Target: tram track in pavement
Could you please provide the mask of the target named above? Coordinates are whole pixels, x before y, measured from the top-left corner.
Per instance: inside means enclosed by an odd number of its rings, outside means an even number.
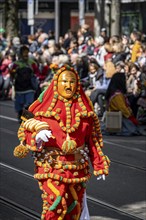
[[[136,166],[123,162],[112,160],[111,161],[111,162],[117,164],[122,165],[127,167],[132,168],[136,170],[142,171],[146,172],[146,168],[144,167],[140,167]]]
[[[26,216],[26,220],[27,220],[27,216],[28,217],[34,220],[40,220],[40,214],[28,208],[13,201],[5,197],[0,196],[0,204],[5,205],[8,209],[8,207],[11,208],[19,213],[24,214],[22,215]]]
[[[94,198],[93,196],[87,195],[87,202],[92,204],[98,207],[101,207],[117,213],[117,214],[127,216],[128,219],[135,220],[142,220],[144,219],[136,215],[132,214],[127,211],[125,211],[122,209],[110,204],[98,199]],[[13,209],[20,213],[29,217],[33,219],[34,220],[39,220],[40,218],[40,214],[23,205],[21,205],[14,201],[3,196],[0,196],[0,203]],[[7,169],[13,170],[13,171],[18,173],[26,177],[27,178],[31,178],[29,179],[34,180],[33,177],[33,175],[11,166],[0,162],[0,166]]]
[[[36,212],[31,209],[17,203],[7,198],[0,196],[0,204],[2,204],[13,209],[22,214],[29,217],[30,218],[34,220],[40,220],[40,214]],[[92,197],[88,195],[87,196],[87,201],[92,203],[97,206],[102,207],[103,207],[109,210],[109,209],[119,214],[121,214],[128,217],[129,219],[134,220],[143,220],[143,218],[141,218],[135,215],[131,214],[130,213],[123,210],[112,205],[99,200]]]

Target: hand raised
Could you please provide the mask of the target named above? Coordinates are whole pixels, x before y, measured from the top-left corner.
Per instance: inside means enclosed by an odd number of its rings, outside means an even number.
[[[103,175],[99,175],[97,178],[97,180],[102,180],[100,179],[105,180],[105,174],[101,174]]]

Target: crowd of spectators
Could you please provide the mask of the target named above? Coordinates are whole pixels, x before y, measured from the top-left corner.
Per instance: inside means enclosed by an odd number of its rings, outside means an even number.
[[[35,97],[36,98],[46,86],[48,86],[52,79],[56,69],[64,64],[70,64],[77,70],[80,77],[81,83],[86,93],[90,98],[94,106],[96,106],[97,115],[102,116],[106,108],[106,103],[105,96],[111,79],[115,73],[124,73],[126,80],[126,90],[125,94],[133,113],[133,116],[137,119],[138,123],[145,124],[146,122],[146,41],[144,36],[145,35],[138,31],[132,31],[129,36],[127,35],[119,35],[108,36],[105,28],[102,28],[98,37],[95,37],[91,31],[89,25],[85,24],[75,32],[68,30],[64,36],[60,36],[58,42],[55,42],[55,38],[53,30],[46,33],[41,29],[38,29],[35,34],[25,37],[14,37],[9,43],[5,38],[3,33],[0,34],[0,99],[4,100],[12,97],[12,84],[11,67],[13,63],[19,59],[19,53],[21,46],[26,45],[29,49],[29,57],[35,61],[38,67],[37,76],[39,83],[39,91]]]

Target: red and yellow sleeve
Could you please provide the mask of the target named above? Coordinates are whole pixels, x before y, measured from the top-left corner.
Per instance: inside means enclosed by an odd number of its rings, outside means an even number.
[[[89,151],[89,155],[92,166],[94,170],[94,172],[93,170],[94,175],[99,176],[97,175],[103,174],[108,175],[109,171],[110,160],[108,158],[103,152],[101,148],[102,136],[97,135],[94,130],[94,124],[93,121],[90,125],[88,135],[88,143],[87,143]]]

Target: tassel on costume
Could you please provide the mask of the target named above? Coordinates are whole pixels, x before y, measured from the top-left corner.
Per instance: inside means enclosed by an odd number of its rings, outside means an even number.
[[[14,156],[20,158],[25,158],[29,152],[29,150],[26,146],[21,143],[19,144],[21,145],[16,146],[13,153],[14,153]]]
[[[73,140],[71,140],[69,135],[67,132],[67,136],[66,139],[63,144],[62,147],[62,151],[65,153],[73,153],[75,150],[77,146],[77,143]]]

